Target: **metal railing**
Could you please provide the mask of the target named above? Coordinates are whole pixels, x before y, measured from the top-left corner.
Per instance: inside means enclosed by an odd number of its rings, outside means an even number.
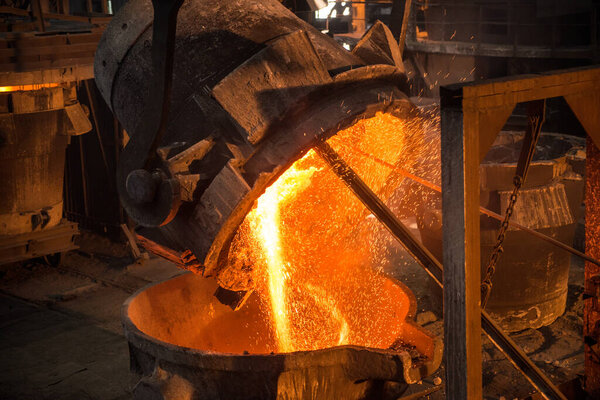
[[[535,58],[571,58],[598,59],[598,13],[600,5],[591,2],[586,8],[571,8],[559,0],[549,3],[553,6],[541,9],[535,0],[518,1],[514,0],[492,0],[468,2],[458,2],[446,0],[430,1],[412,1],[406,46],[408,50],[464,55]]]

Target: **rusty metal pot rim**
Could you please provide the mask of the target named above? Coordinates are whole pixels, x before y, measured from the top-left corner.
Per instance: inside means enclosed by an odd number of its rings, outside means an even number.
[[[560,156],[549,159],[537,160],[531,160],[530,166],[534,167],[539,166],[545,166],[555,164],[566,157],[568,157],[567,153]],[[516,168],[518,162],[481,162],[481,168],[500,166],[507,167],[512,167]],[[553,132],[541,132],[541,136],[553,137],[560,138],[564,138],[583,139],[576,136],[572,135]],[[501,131],[499,135],[523,136],[525,132],[515,131]],[[573,143],[573,147],[577,147],[577,145]]]
[[[417,367],[412,365],[412,359],[406,351],[399,351],[351,345],[338,346],[308,351],[298,351],[289,353],[247,354],[226,353],[190,348],[166,342],[151,336],[140,330],[129,317],[128,313],[129,307],[134,299],[144,291],[173,279],[185,279],[194,275],[188,271],[177,276],[149,284],[132,294],[124,303],[121,308],[122,321],[126,337],[130,344],[156,357],[177,363],[198,367],[205,367],[210,369],[227,371],[232,370],[269,370],[275,367],[282,367],[282,362],[284,370],[297,368],[306,365],[309,359],[311,365],[322,366],[337,364],[340,357],[355,358],[367,353],[374,357],[382,357],[391,362],[398,358],[402,365],[412,366],[403,373],[404,380],[409,383],[418,381],[422,376],[423,371],[430,373],[437,369],[441,363],[443,342],[439,337],[435,336],[414,322],[413,318],[416,313],[416,297],[405,284],[390,276],[385,277],[405,291],[409,301],[409,308],[405,322],[432,339],[434,344],[433,357]]]

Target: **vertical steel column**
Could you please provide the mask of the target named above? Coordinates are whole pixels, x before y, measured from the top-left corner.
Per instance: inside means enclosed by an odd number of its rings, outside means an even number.
[[[480,302],[480,243],[479,220],[479,138],[475,129],[463,130],[462,90],[453,91],[441,88],[441,140],[442,182],[444,293],[444,322],[446,373],[446,397],[455,400],[482,399],[481,319]]]
[[[591,394],[600,394],[600,305],[597,297],[600,290],[600,267],[591,263],[587,262],[585,268],[585,289],[584,298],[586,298],[584,312],[584,325],[583,329],[585,348],[585,389]],[[585,224],[586,228],[585,253],[596,258],[600,257],[600,151],[589,135],[587,141],[586,167],[585,212],[586,217]]]

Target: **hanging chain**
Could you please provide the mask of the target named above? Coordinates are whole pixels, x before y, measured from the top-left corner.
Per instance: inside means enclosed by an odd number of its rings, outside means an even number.
[[[543,101],[530,102],[528,110],[528,127],[523,141],[523,145],[513,181],[513,190],[510,196],[505,215],[499,230],[496,242],[487,264],[485,276],[481,284],[481,308],[484,309],[489,299],[493,284],[492,280],[495,273],[498,261],[504,250],[503,246],[511,217],[512,217],[517,200],[519,191],[525,180],[530,163],[533,157],[544,119],[545,100]]]
[[[510,219],[514,211],[514,208],[517,200],[518,192],[522,185],[523,179],[519,176],[515,176],[513,180],[514,187],[510,197],[503,221],[499,230],[496,242],[487,265],[485,276],[481,284],[481,308],[485,308],[492,288],[492,279],[495,273],[498,260],[504,251],[503,244],[507,230],[508,231]]]

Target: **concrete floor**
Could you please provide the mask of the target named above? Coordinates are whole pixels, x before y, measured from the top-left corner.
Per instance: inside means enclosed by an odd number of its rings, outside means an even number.
[[[3,362],[0,368],[0,399],[128,399],[127,361],[128,362],[127,346],[122,336],[100,327],[96,323],[85,316],[32,304],[7,295],[0,295],[0,304],[3,323],[0,329],[0,339]]]
[[[138,289],[150,283],[181,273],[174,265],[161,259],[153,258],[141,264],[133,263],[131,258],[97,253],[88,253],[84,251],[65,254],[61,267],[55,268],[35,262],[0,267],[0,350],[3,361],[0,365],[0,400],[18,400],[58,399],[63,400],[100,399],[107,400],[128,399],[134,382],[129,372],[129,358],[127,342],[122,333],[119,310],[124,300]]]
[[[550,325],[537,329],[526,329],[509,335],[554,383],[558,385],[576,380],[583,376],[584,370],[583,335],[583,298],[584,262],[574,256],[571,261],[566,312]],[[528,399],[536,391],[484,334],[482,334],[483,386],[484,400],[498,400]],[[416,319],[424,328],[443,338],[443,326],[441,305],[432,296],[428,276],[420,266],[411,260],[407,254],[398,249],[396,265],[402,266],[388,272],[406,284],[417,297],[418,313]],[[421,386],[413,384],[407,393],[414,393],[431,387],[429,380]],[[422,399],[437,400],[446,399],[443,389]],[[434,376],[444,377],[444,364]],[[585,398],[573,397],[581,400]]]
[[[65,255],[62,266],[55,268],[36,262],[0,266],[0,349],[3,361],[0,365],[0,400],[73,399],[98,399],[107,400],[128,399],[135,381],[129,372],[129,359],[127,343],[121,331],[120,308],[127,297],[148,283],[165,279],[183,272],[170,263],[155,257],[141,264],[134,263],[124,246],[113,244],[100,237],[85,235],[81,241],[81,249]],[[512,335],[542,370],[558,384],[574,378],[583,372],[582,323],[582,301],[583,263],[574,259],[571,270],[567,312],[551,325],[537,330],[529,329]],[[534,391],[527,382],[489,341],[484,339],[483,355],[484,361],[483,370],[485,399],[503,399],[525,398]],[[389,272],[406,283],[417,296],[419,313],[415,319],[427,329],[442,337],[443,327],[439,306],[431,297],[426,275],[419,266],[407,259]],[[444,375],[443,366],[435,375],[409,388],[407,395],[442,386]],[[442,389],[423,398],[434,400],[446,398]]]

